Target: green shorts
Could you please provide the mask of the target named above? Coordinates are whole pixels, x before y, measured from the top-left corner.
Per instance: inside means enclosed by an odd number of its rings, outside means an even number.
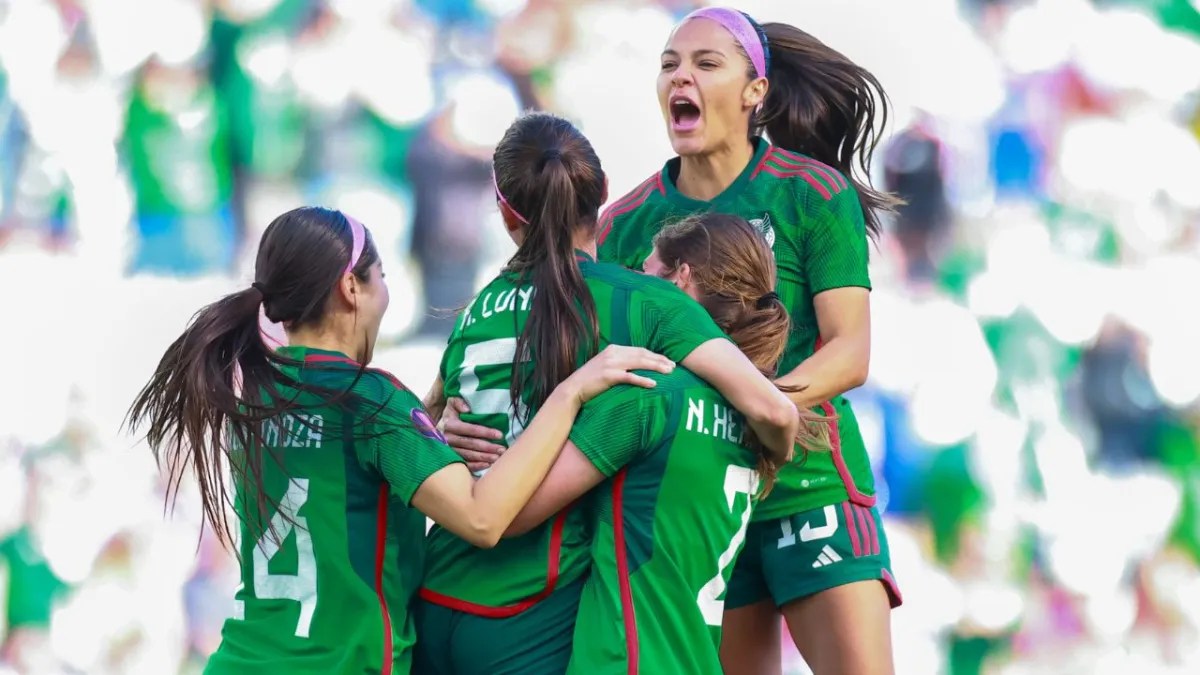
[[[574,629],[586,576],[555,591],[530,609],[511,617],[496,619],[483,617],[419,600],[414,601],[417,641],[414,652],[412,675],[561,675],[566,672],[571,657]]]
[[[835,587],[859,581],[880,580],[886,587],[893,607],[898,607],[903,600],[890,569],[890,555],[880,515],[876,508],[863,506],[847,501],[783,518],[751,523],[747,531],[745,547],[735,563],[728,588],[725,607],[731,609],[747,606],[769,598],[778,607]]]

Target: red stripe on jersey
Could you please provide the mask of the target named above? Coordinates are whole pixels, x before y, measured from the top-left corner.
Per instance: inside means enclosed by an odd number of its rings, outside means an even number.
[[[831,193],[835,195],[840,193],[844,187],[829,167],[816,162],[808,163],[803,161],[795,163],[779,158],[774,158],[772,166],[786,173],[804,173],[819,181],[829,189]]]
[[[556,516],[552,528],[549,549],[547,580],[546,585],[542,591],[518,603],[500,607],[494,607],[470,602],[435,592],[426,588],[420,588],[419,596],[425,601],[457,611],[487,618],[500,619],[515,616],[531,608],[551,595],[556,588],[559,575],[563,532],[568,513],[577,502],[566,507]]]
[[[848,502],[843,502],[841,505],[850,537],[854,556],[858,558],[862,556],[860,540],[855,520],[852,514],[852,505]]]
[[[775,148],[777,152],[772,156],[779,164],[794,167],[808,167],[827,177],[836,191],[846,188],[848,183],[844,175],[829,165],[812,158],[779,148]]]
[[[612,229],[613,222],[616,217],[636,208],[646,201],[654,191],[666,193],[662,184],[660,172],[649,178],[612,205],[603,213],[600,220],[602,225],[601,230],[597,238],[598,243],[602,244]]]
[[[775,151],[775,147],[771,147],[762,157],[752,172],[749,180],[754,180],[765,165],[768,158],[770,158]]]
[[[383,581],[388,525],[388,515],[389,493],[388,487],[385,483],[380,489],[377,511],[377,519],[375,573],[375,589],[379,601],[384,627],[382,675],[391,675],[393,668],[393,647],[391,621],[385,595]]]
[[[840,429],[837,420],[831,420],[829,424],[831,453],[834,464],[851,502],[862,506],[873,507],[878,499],[873,495],[867,495],[858,490],[851,473],[845,462],[841,448]],[[830,402],[826,401],[820,404],[821,412],[828,417],[836,416],[836,410]],[[819,335],[814,344],[814,353],[822,347],[823,341]]]
[[[783,179],[799,177],[806,182],[820,193],[824,199],[828,201],[832,198],[832,194],[826,186],[816,177],[806,170],[782,170],[768,164],[764,167],[767,173],[777,178]]]
[[[623,490],[628,470],[623,468],[616,474],[613,487],[614,529],[614,540],[618,578],[620,589],[624,631],[626,635],[627,657],[627,675],[636,675],[639,671],[639,648],[636,617],[631,586],[629,564],[624,529]]]

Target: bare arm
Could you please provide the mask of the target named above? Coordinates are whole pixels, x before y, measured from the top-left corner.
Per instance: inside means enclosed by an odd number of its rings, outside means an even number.
[[[870,351],[870,329],[869,290],[857,287],[848,287],[828,290],[816,295],[813,299],[822,345],[813,355],[776,381],[779,385],[804,388],[788,396],[797,406],[806,409],[827,401],[863,384],[868,376]]]
[[[791,460],[795,439],[801,427],[796,405],[753,365],[749,359],[731,341],[715,339],[704,343],[691,352],[681,363],[714,387],[737,409],[743,414],[759,439],[772,453],[772,458],[779,465]]]
[[[675,365],[663,356],[639,348],[609,346],[557,387],[516,442],[482,479],[474,480],[466,466],[455,464],[441,469],[424,481],[414,494],[412,504],[440,525],[476,546],[488,548],[494,546],[549,471],[567,438],[576,415],[582,403],[613,385],[624,382],[644,387],[655,387],[654,381],[627,371],[642,369],[669,373]]]
[[[549,472],[530,500],[521,511],[505,533],[506,537],[524,534],[546,521],[603,481],[605,477],[574,443],[568,440]]]

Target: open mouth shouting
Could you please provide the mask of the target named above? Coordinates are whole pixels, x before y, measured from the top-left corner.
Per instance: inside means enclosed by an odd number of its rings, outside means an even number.
[[[671,119],[671,130],[676,133],[686,133],[694,131],[699,127],[701,120],[701,111],[698,103],[693,99],[685,95],[675,94],[669,100],[669,108]]]

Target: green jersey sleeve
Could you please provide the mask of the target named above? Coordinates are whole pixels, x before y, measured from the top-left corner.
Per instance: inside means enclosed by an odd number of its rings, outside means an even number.
[[[380,473],[389,484],[391,493],[408,504],[423,482],[442,468],[463,461],[447,444],[416,396],[407,390],[395,386],[376,419],[369,443],[361,443],[367,453],[365,457],[360,454],[360,460]]]
[[[645,417],[645,402],[648,398],[646,390],[632,385],[621,385],[607,390],[584,405],[572,428],[569,438],[604,476],[611,477],[640,454],[649,445],[644,437],[647,427]],[[639,374],[654,376],[644,372]]]
[[[713,339],[729,339],[703,307],[681,290],[665,280],[647,276],[644,283],[634,292],[631,322],[635,328],[633,332],[633,344],[642,346],[680,363],[700,345]]]
[[[857,192],[851,186],[826,199],[814,191],[806,191],[801,195],[804,208],[805,238],[803,267],[812,295],[835,288],[850,287],[871,288],[868,270],[868,241],[863,213]]]

